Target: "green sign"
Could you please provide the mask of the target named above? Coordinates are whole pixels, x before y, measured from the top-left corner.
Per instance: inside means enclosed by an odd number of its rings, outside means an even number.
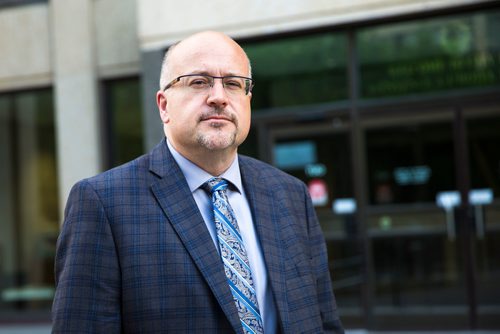
[[[397,62],[386,64],[366,65],[361,68],[361,76],[362,96],[368,98],[409,94],[425,92],[441,91],[460,88],[483,87],[500,84],[500,53],[484,52],[458,57],[440,57],[423,59],[414,61]]]

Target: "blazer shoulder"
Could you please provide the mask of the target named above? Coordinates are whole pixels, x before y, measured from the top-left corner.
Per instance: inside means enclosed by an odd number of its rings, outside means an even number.
[[[80,185],[84,182],[97,190],[104,187],[109,188],[119,184],[122,185],[133,180],[140,181],[145,179],[149,173],[149,168],[150,154],[145,154],[137,158],[121,165],[110,169],[91,177],[79,181],[76,185]]]
[[[119,166],[113,168],[91,177],[81,180],[74,185],[73,188],[89,187],[96,192],[106,196],[117,196],[121,193],[137,194],[140,190],[146,191],[152,183],[161,178],[165,171],[171,168],[173,160],[169,154],[165,139],[147,153]]]

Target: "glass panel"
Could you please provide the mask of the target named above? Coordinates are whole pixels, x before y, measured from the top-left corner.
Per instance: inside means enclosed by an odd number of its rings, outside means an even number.
[[[436,18],[414,22],[408,22],[363,29],[358,35],[357,41],[360,55],[361,95],[368,98],[403,95],[425,92],[434,92],[460,88],[493,86],[500,84],[500,40],[497,35],[500,30],[500,11],[470,13],[456,16]]]
[[[110,81],[105,83],[107,114],[109,119],[108,123],[109,159],[110,167],[125,163],[143,154],[143,136],[141,94],[139,79],[135,78],[122,80]]]
[[[451,124],[435,123],[437,124],[416,124],[406,126],[367,131],[366,137],[367,147],[369,190],[371,204],[422,203],[434,203],[437,191],[452,190],[455,182],[453,149]]]
[[[49,311],[53,293],[53,263],[56,239],[59,231],[58,187],[56,165],[55,138],[53,106],[51,89],[0,96],[0,158],[3,162],[0,171],[0,181],[4,190],[0,193],[0,267],[1,283],[0,310],[43,309]]]
[[[375,309],[376,319],[383,319],[383,316],[418,316],[427,317],[427,323],[421,321],[418,325],[431,329],[437,329],[448,324],[434,324],[428,316],[459,314],[465,319],[461,325],[466,326],[465,285],[463,275],[463,265],[454,235],[455,224],[452,210],[448,213],[435,205],[438,192],[454,190],[455,179],[454,152],[451,113],[448,121],[414,121],[409,124],[383,128],[367,129],[365,133],[367,156],[369,191],[368,226],[371,240],[375,277]]]
[[[350,143],[348,133],[335,133],[318,130],[308,129],[307,134],[298,134],[299,129],[295,128],[297,132],[280,135],[273,148],[274,165],[305,182],[308,187],[323,231],[327,242],[332,279],[334,289],[341,314],[346,317],[352,316],[358,319],[361,315],[361,287],[363,283],[362,272],[363,264],[359,239],[357,223],[354,218],[356,207],[353,193]]]
[[[346,99],[348,95],[347,72],[346,65],[347,53],[346,38],[343,34],[325,34],[290,38],[256,43],[242,44],[252,63],[252,71],[256,84],[253,92],[252,101],[254,110],[264,108],[311,104]]]
[[[500,148],[500,110],[486,117],[477,117],[467,120],[467,127],[472,190],[483,194],[482,198],[471,201],[475,223],[475,227],[477,280],[479,324],[483,328],[499,328],[500,308],[500,290],[497,285],[500,280]]]

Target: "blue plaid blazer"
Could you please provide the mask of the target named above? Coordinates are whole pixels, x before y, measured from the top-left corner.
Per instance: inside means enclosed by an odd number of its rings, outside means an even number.
[[[53,305],[53,333],[241,333],[242,329],[217,251],[182,173],[163,141],[149,153],[129,163],[78,183],[71,190],[65,211],[65,219],[58,241],[55,263],[56,289]],[[304,333],[343,332],[337,312],[329,274],[325,243],[306,188],[300,181],[268,165],[248,157],[239,156],[243,183],[249,199],[258,236],[262,246],[271,287],[277,307],[279,330],[283,333]]]

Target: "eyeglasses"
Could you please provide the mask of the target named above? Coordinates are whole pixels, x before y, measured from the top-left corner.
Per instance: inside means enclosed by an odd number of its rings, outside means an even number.
[[[241,76],[224,76],[220,77],[202,74],[189,74],[185,75],[182,75],[176,78],[166,85],[163,91],[165,91],[178,82],[183,83],[181,84],[194,92],[204,92],[213,87],[215,83],[215,79],[221,79],[223,87],[227,93],[236,95],[241,94],[248,95],[254,86],[253,79]]]

